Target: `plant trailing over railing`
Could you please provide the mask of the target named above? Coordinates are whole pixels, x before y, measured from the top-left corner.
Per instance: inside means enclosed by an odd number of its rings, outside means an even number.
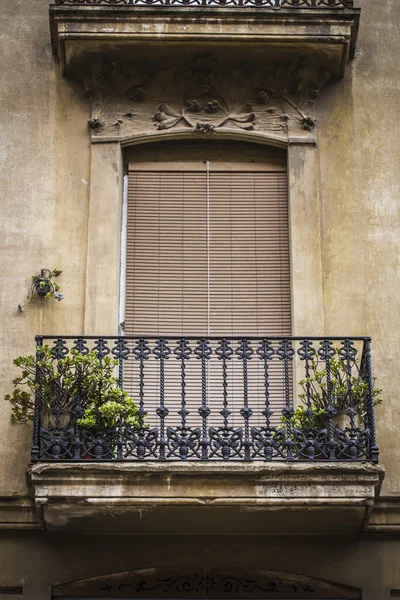
[[[368,410],[369,387],[368,383],[361,375],[359,362],[355,355],[347,361],[343,355],[343,349],[333,348],[334,354],[329,360],[329,365],[323,364],[318,356],[313,356],[308,362],[308,376],[298,381],[304,391],[297,396],[303,402],[294,411],[291,421],[292,426],[298,429],[302,429],[310,425],[319,429],[326,424],[329,406],[333,412],[332,417],[339,417],[346,415],[353,419],[364,420]],[[376,377],[372,377],[373,385],[372,393],[374,406],[382,404],[382,390],[376,387]],[[282,423],[287,419],[282,416]]]
[[[23,304],[18,304],[18,311],[22,313],[22,309],[30,303],[36,293],[39,298],[43,299],[52,297],[59,301],[63,300],[64,296],[60,291],[60,286],[52,280],[63,272],[55,268],[54,270],[45,269],[41,269],[40,274],[32,274],[32,284],[28,290],[27,301]]]
[[[14,420],[33,419],[32,461],[63,460],[200,460],[377,461],[379,452],[376,442],[374,407],[382,401],[372,373],[370,338],[227,337],[191,338],[177,336],[171,339],[122,336],[117,338],[64,336],[55,338],[37,336],[37,357],[18,357],[15,364],[23,369],[21,378],[16,378],[14,393],[6,398],[13,406]],[[303,369],[303,406],[299,413],[293,409],[293,374],[298,374]],[[335,420],[339,408],[345,408],[345,421],[338,426]],[[50,350],[43,342],[50,339],[54,341]]]
[[[56,361],[54,354],[47,345],[38,349],[37,357],[32,355],[16,357],[13,364],[23,372],[13,380],[14,390],[11,394],[7,394],[4,399],[12,404],[11,419],[15,422],[33,421],[36,401],[39,395],[41,420],[48,427],[56,427],[62,423],[65,428],[75,423],[93,432],[99,429],[116,427],[123,413],[125,423],[132,427],[137,426],[137,406],[129,394],[118,387],[118,380],[113,374],[118,361],[108,357],[100,359],[94,351],[82,354],[75,350]]]

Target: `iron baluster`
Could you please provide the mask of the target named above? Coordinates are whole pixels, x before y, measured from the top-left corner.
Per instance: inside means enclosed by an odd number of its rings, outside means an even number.
[[[165,419],[168,415],[169,411],[165,404],[165,360],[169,358],[171,351],[168,345],[168,341],[164,338],[159,338],[157,341],[153,352],[157,360],[159,360],[160,388],[160,404],[156,411],[157,415],[159,416],[160,422],[159,456],[159,460],[165,460],[165,455],[166,442],[165,435]]]
[[[178,432],[176,432],[180,458],[186,460],[189,452],[188,441],[190,434],[190,428],[187,427],[187,417],[190,413],[186,407],[186,368],[185,361],[190,359],[190,355],[192,351],[189,345],[189,340],[184,338],[180,338],[174,351],[178,360],[180,361],[181,375],[181,407],[178,413],[181,418],[181,425]]]
[[[202,460],[207,460],[208,456],[208,447],[209,443],[208,438],[208,418],[211,412],[208,405],[207,392],[207,362],[210,358],[212,354],[212,350],[208,339],[202,338],[197,341],[197,346],[194,351],[197,359],[201,360],[201,376],[202,398],[202,404],[198,411],[202,419],[202,438],[201,442],[202,450]]]
[[[129,346],[128,345],[123,337],[119,337],[114,343],[114,348],[110,351],[118,362],[118,386],[122,393],[123,390],[124,368],[124,361],[128,359],[130,352]],[[121,408],[118,421],[117,447],[117,459],[120,460],[123,458],[123,429],[125,413],[123,409]]]
[[[314,412],[312,408],[311,387],[309,379],[310,377],[310,361],[314,360],[316,353],[316,351],[311,341],[307,338],[306,338],[300,342],[300,346],[297,352],[300,357],[300,360],[305,361],[305,377],[306,399],[307,409],[305,413],[308,422],[308,426],[306,432],[307,440],[306,445],[303,451],[307,458],[314,461],[315,455],[315,440],[316,434],[314,422]]]
[[[130,350],[125,338],[119,337],[114,343],[114,347],[111,352],[116,360],[118,360],[118,386],[122,391],[123,386],[124,362],[129,358]]]
[[[262,443],[264,451],[264,456],[266,460],[271,460],[273,456],[274,450],[273,438],[274,430],[271,426],[271,417],[273,413],[270,404],[269,363],[273,358],[275,351],[269,339],[262,339],[259,343],[256,353],[263,362],[264,368],[264,381],[265,407],[262,413],[265,418],[265,427],[258,430],[253,430],[253,442],[258,446],[256,438],[263,437]]]
[[[186,372],[185,361],[190,359],[191,350],[189,346],[189,341],[183,338],[178,341],[178,346],[174,349],[174,353],[177,355],[177,359],[180,360],[181,374],[181,408],[178,412],[181,418],[181,426],[184,431],[186,428],[186,417],[190,414],[186,407]]]
[[[54,426],[50,415],[49,420],[49,428],[48,435],[53,439],[49,446],[49,451],[54,459],[59,459],[62,452],[62,447],[60,442],[63,436],[63,433],[60,421],[61,412],[65,413],[65,409],[62,409],[62,401],[61,397],[62,393],[62,386],[61,382],[62,374],[62,369],[60,362],[69,352],[66,342],[63,338],[57,338],[54,342],[54,346],[51,350],[51,353],[53,360],[57,361],[57,376],[55,382],[55,410],[49,409],[50,413],[55,415]]]
[[[222,361],[223,408],[219,413],[223,418],[223,425],[219,427],[210,427],[209,431],[210,443],[210,458],[219,457],[226,461],[233,457],[242,458],[243,436],[243,432],[242,428],[235,429],[229,425],[229,417],[231,413],[228,406],[227,361],[231,360],[234,354],[234,351],[228,339],[222,338],[218,342],[215,352],[218,360]]]
[[[151,352],[150,348],[148,346],[148,341],[143,338],[138,338],[136,347],[131,351],[137,361],[139,359],[139,408],[138,412],[139,418],[139,429],[142,430],[144,426],[144,422],[147,412],[144,405],[144,361],[148,359]]]
[[[218,358],[218,359],[222,361],[223,394],[223,407],[220,413],[223,418],[223,428],[228,431],[229,425],[229,417],[231,413],[228,407],[228,394],[227,371],[227,361],[230,361],[234,352],[231,346],[231,342],[226,339],[221,339],[217,348],[215,352]]]
[[[276,352],[280,360],[283,360],[284,370],[284,384],[285,406],[281,413],[285,416],[286,432],[287,460],[293,460],[293,453],[292,449],[294,444],[293,440],[292,423],[292,419],[294,412],[293,408],[291,405],[290,381],[289,374],[289,359],[291,361],[295,352],[289,339],[285,338],[279,342],[279,346]]]
[[[53,359],[57,361],[57,369],[56,392],[56,401],[54,414],[55,416],[55,428],[58,429],[60,428],[60,416],[62,408],[61,407],[61,379],[62,369],[59,361],[63,359],[69,352],[69,351],[66,345],[66,341],[61,338],[57,338],[51,351]]]
[[[43,344],[43,336],[35,336],[36,346],[36,358],[35,381],[35,399],[33,423],[33,444],[31,452],[31,458],[32,462],[39,460],[40,456],[40,421],[41,399],[41,375],[40,368],[38,364],[41,355],[41,351]]]
[[[144,389],[145,385],[144,378],[144,361],[148,359],[151,354],[151,351],[148,345],[148,342],[145,338],[141,337],[137,339],[136,346],[133,348],[132,353],[135,359],[139,361],[139,393],[138,426],[135,438],[137,457],[139,460],[143,460],[146,455],[146,451],[147,441],[146,437],[148,433],[146,429],[145,420],[147,413],[144,402]]]
[[[82,369],[81,365],[77,365],[77,394],[73,411],[75,418],[75,426],[73,442],[74,456],[75,461],[80,459],[82,443],[80,425],[79,427],[78,421],[83,415],[84,411],[83,404],[84,401],[82,397]],[[86,356],[89,352],[87,345],[87,340],[81,337],[74,340],[74,345],[72,349],[74,351],[79,355]]]
[[[104,455],[108,453],[107,443],[111,433],[102,427],[102,422],[101,407],[103,403],[103,379],[100,377],[98,388],[96,410],[96,424],[94,438],[91,450],[95,459],[102,459]],[[100,336],[95,342],[93,349],[99,361],[100,371],[103,363],[103,359],[110,353],[110,349],[108,346],[108,341]]]
[[[354,460],[357,458],[358,451],[357,448],[357,430],[355,422],[355,417],[357,413],[357,408],[354,404],[352,378],[352,367],[355,363],[357,351],[354,347],[354,342],[353,342],[347,338],[342,343],[342,348],[339,349],[339,355],[345,364],[347,392],[346,397],[346,405],[339,408],[347,408],[346,413],[350,419],[349,437],[350,441],[346,449],[348,457]]]
[[[259,342],[259,346],[256,352],[260,359],[264,364],[264,379],[265,401],[265,408],[262,413],[265,417],[266,428],[270,429],[272,412],[270,407],[269,376],[269,363],[273,358],[275,352],[270,341],[268,339],[264,339]]]
[[[336,442],[335,440],[333,418],[336,414],[336,410],[332,403],[332,394],[331,371],[331,360],[335,353],[332,342],[326,338],[320,342],[320,346],[318,350],[318,354],[322,361],[325,362],[326,380],[327,407],[324,414],[328,417],[328,435],[329,457],[331,461],[335,459]]]
[[[239,344],[235,352],[240,360],[242,361],[243,371],[243,407],[240,412],[240,413],[244,420],[244,426],[245,438],[244,442],[245,452],[245,460],[251,460],[250,449],[251,445],[249,420],[253,413],[252,409],[248,406],[248,360],[251,360],[254,351],[251,347],[251,342],[246,338],[242,338],[239,342]]]
[[[378,462],[379,454],[379,450],[376,439],[376,430],[374,408],[373,383],[371,353],[371,338],[365,338],[365,343],[364,348],[365,354],[366,372],[368,388],[368,416],[370,440],[370,454],[369,458],[374,462]]]

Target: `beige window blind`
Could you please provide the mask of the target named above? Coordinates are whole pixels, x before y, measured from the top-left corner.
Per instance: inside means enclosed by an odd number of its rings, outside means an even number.
[[[208,171],[203,163],[182,168],[179,162],[167,169],[130,165],[128,188],[125,335],[165,336],[174,345],[178,336],[186,336],[194,342],[198,336],[242,336],[291,335],[291,319],[287,180],[285,171],[263,165],[223,166],[210,163]],[[199,364],[192,360],[187,362],[186,389],[191,423],[199,421],[200,389]],[[176,419],[180,404],[180,385],[179,362],[170,360],[166,372],[166,404]],[[249,361],[249,399],[256,413],[261,414],[264,392],[261,360]],[[236,402],[231,420],[240,422],[239,410],[243,404],[240,363],[229,364],[229,377],[231,409]],[[283,372],[281,363],[274,361],[270,369],[271,405],[281,409],[283,402]],[[158,403],[157,363],[146,364],[147,374],[146,401],[149,412],[154,414]],[[214,356],[208,363],[208,397],[217,399],[221,410],[221,383],[220,364]],[[126,370],[126,377],[134,387],[135,364]],[[218,413],[210,415],[210,422],[221,418]]]
[[[125,334],[164,336],[197,335],[291,335],[291,321],[287,190],[286,173],[269,171],[213,171],[212,166],[208,177],[206,171],[130,171],[128,193]]]

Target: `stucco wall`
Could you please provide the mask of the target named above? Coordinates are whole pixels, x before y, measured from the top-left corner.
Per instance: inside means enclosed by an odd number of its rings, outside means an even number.
[[[400,3],[395,0],[360,0],[357,5],[363,7],[357,55],[351,63],[345,80],[328,87],[319,105],[319,125],[318,130],[321,210],[321,229],[324,293],[325,333],[330,334],[342,332],[354,335],[370,335],[373,339],[373,363],[378,386],[383,388],[384,404],[376,410],[381,460],[387,471],[384,493],[395,494],[400,488],[400,448],[398,442],[400,419],[398,368],[400,358],[399,259],[400,224],[399,219],[400,176],[398,166],[400,162],[399,79],[398,57],[400,50],[398,27],[400,20]]]
[[[48,20],[48,2],[39,0],[10,2],[3,0],[0,8],[2,17],[0,40],[2,69],[0,130],[1,134],[0,169],[1,202],[0,307],[1,336],[0,353],[1,397],[10,386],[10,379],[15,376],[11,362],[15,356],[34,352],[34,335],[43,332],[82,332],[84,313],[84,289],[86,274],[86,252],[90,148],[86,128],[88,107],[76,101],[76,89],[61,78],[51,51]],[[9,421],[10,408],[3,400],[0,404],[2,433],[0,437],[1,469],[1,493],[22,493],[25,489],[25,468],[29,458],[30,426],[12,426]],[[42,269],[55,267],[64,271],[58,280],[66,297],[62,303],[46,301],[43,305],[36,299],[21,314],[17,312],[17,304],[25,301],[32,275]]]
[[[14,356],[33,351],[33,336],[38,333],[82,333],[85,323],[91,322],[84,305],[87,261],[87,231],[90,177],[90,146],[86,126],[88,109],[79,86],[61,77],[50,47],[47,0],[14,1],[3,0],[1,48],[3,63],[1,98],[2,169],[0,178],[3,204],[1,269],[1,303],[2,343],[0,347],[1,395],[10,387],[10,368]],[[384,391],[385,404],[377,410],[378,439],[387,473],[384,492],[393,495],[399,490],[400,478],[396,431],[400,421],[397,398],[399,346],[399,320],[398,301],[399,277],[397,249],[399,230],[397,208],[399,148],[397,53],[400,44],[396,27],[400,19],[400,6],[397,0],[360,0],[358,4],[363,8],[357,58],[351,64],[345,79],[326,88],[319,103],[318,144],[325,334],[364,334],[373,336],[374,370]],[[0,442],[1,460],[0,491],[4,494],[25,493],[25,469],[29,459],[30,427],[9,424],[9,405],[2,403],[0,409],[3,426]],[[66,299],[61,303],[50,301],[41,306],[37,299],[19,315],[15,306],[24,299],[32,274],[42,268],[56,266],[64,271],[59,280]]]

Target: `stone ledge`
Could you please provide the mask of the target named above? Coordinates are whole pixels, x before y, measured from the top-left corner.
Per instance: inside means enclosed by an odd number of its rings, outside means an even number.
[[[368,532],[375,533],[391,533],[398,534],[400,531],[400,496],[384,496],[379,498],[378,498],[374,506],[368,526]]]
[[[338,464],[278,463],[263,464],[251,463],[157,463],[52,463],[35,464],[29,468],[28,476],[43,529],[71,529],[75,531],[89,531],[93,529],[111,532],[165,533],[335,533],[357,532],[365,529],[384,475],[384,469],[378,465],[345,463]]]
[[[265,45],[268,44],[268,55],[278,57],[290,54],[307,56],[309,63],[330,71],[333,77],[343,77],[348,59],[354,56],[360,17],[360,9],[351,9],[343,11],[332,10],[295,9],[274,11],[246,8],[232,8],[197,10],[193,8],[148,8],[101,6],[50,5],[50,22],[53,51],[60,58],[61,68],[64,72],[74,68],[93,53],[107,54],[118,49],[119,56],[125,52],[128,56],[133,47],[162,43],[163,57],[167,60],[168,44],[180,44],[201,43],[205,51],[207,43],[214,51],[218,44],[229,44],[234,51],[252,51],[258,43],[263,50],[262,61],[266,62]]]
[[[24,496],[21,496],[11,493],[0,496],[0,530],[25,530],[38,529],[39,525],[36,516],[36,506],[32,499]]]

